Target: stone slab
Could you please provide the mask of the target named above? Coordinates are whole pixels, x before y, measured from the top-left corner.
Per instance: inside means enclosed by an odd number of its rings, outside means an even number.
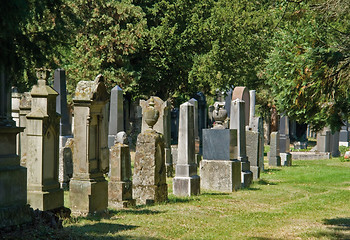
[[[210,160],[230,160],[237,159],[237,129],[203,129],[203,159]]]
[[[326,159],[330,159],[330,153],[316,152],[291,152],[293,161],[294,160],[317,160]]]

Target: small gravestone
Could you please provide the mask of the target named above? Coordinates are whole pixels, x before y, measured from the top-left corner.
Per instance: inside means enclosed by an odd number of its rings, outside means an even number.
[[[201,188],[211,190],[229,192],[237,191],[241,186],[241,162],[237,160],[237,129],[228,129],[224,128],[223,123],[228,114],[223,107],[224,104],[218,104],[217,107],[213,112],[213,116],[217,125],[210,129],[203,129],[203,159],[200,164]]]
[[[179,133],[178,148],[178,156],[177,163],[175,171],[175,177],[173,180],[173,191],[174,195],[179,196],[187,196],[196,195],[200,194],[200,178],[197,174],[197,164],[195,158],[195,134],[194,109],[195,107],[189,102],[180,105]]]
[[[320,152],[326,152],[330,153],[331,151],[331,132],[329,128],[324,128],[323,130],[317,133],[317,151]]]
[[[108,172],[109,160],[108,137],[108,107],[109,95],[107,92],[103,77],[100,73],[94,81],[80,81],[76,87],[75,96],[73,100],[74,108],[74,140],[73,163],[73,176],[70,182],[70,202],[73,215],[86,215],[107,210],[108,201],[108,184],[103,174]]]
[[[110,148],[114,145],[114,141],[116,136],[118,132],[124,131],[124,119],[123,114],[124,116],[123,105],[123,91],[119,86],[115,86],[111,91],[110,107],[109,116],[109,120],[108,141],[108,147]]]
[[[277,132],[272,132],[270,138],[270,151],[268,154],[269,165],[272,166],[281,166],[281,162],[279,148],[279,133]]]
[[[49,73],[46,69],[37,69],[38,84],[34,85],[31,91],[32,101],[32,111],[26,116],[27,120],[27,160],[26,164],[27,170],[28,202],[34,209],[38,209],[44,211],[63,207],[64,203],[63,199],[64,197],[63,192],[60,188],[58,180],[59,150],[59,135],[60,117],[56,112],[56,98],[58,94],[54,89],[46,85],[46,81]]]
[[[20,111],[20,127],[24,127],[24,131],[20,133],[21,145],[20,143],[21,162],[21,166],[26,166],[27,152],[27,120],[26,115],[30,113],[31,111],[31,103],[32,99],[30,93],[28,92],[23,93],[23,94],[21,98],[19,107]]]
[[[162,134],[163,134],[165,150],[165,156],[167,172],[167,176],[169,176],[169,177],[173,175],[173,167],[171,151],[171,129],[170,102],[168,101],[164,101],[158,97],[154,96],[152,98],[154,102],[154,107],[158,112],[159,110],[159,118],[155,125],[154,125],[153,129]],[[149,104],[150,99],[146,101],[144,100],[140,100],[140,105],[142,108],[142,118]],[[148,129],[148,127],[146,123],[143,119],[142,122],[142,127],[141,132],[143,132]]]
[[[135,206],[135,201],[132,197],[131,165],[130,154],[126,133],[122,131],[117,134],[115,140],[115,144],[111,147],[110,152],[110,180],[108,183],[108,206],[111,208],[123,208]]]
[[[246,154],[246,133],[245,122],[246,124],[245,117],[245,101],[238,99],[231,102],[230,129],[237,129],[237,142],[238,150],[237,155],[238,155],[237,159],[241,162],[242,178],[242,187],[249,187],[251,183],[253,178],[252,173],[250,170],[250,163]]]
[[[153,127],[156,123],[159,117],[159,112],[155,107],[155,99],[152,97],[147,101],[148,107],[144,106],[143,111],[143,120],[148,126],[148,128],[138,135],[136,146],[133,180],[133,197],[136,201],[137,204],[149,204],[158,203],[166,201],[168,196],[166,180],[166,170],[165,163],[164,142],[163,135],[154,130]]]

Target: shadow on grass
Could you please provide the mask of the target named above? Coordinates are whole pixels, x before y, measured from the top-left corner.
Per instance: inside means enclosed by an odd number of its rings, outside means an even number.
[[[273,183],[263,179],[259,179],[256,183],[255,181],[256,184],[263,185],[278,185],[275,183]]]
[[[339,239],[350,239],[350,218],[335,218],[331,219],[323,219],[323,224],[328,225],[328,230],[322,230],[311,234],[314,237],[318,238]]]
[[[269,169],[264,169],[264,171],[262,172],[267,173],[277,172],[281,171],[281,169],[271,168],[267,168]]]
[[[194,201],[200,201],[199,199],[195,199],[192,197],[177,197],[173,195],[174,196],[169,196],[168,199],[167,203],[170,204],[184,203],[188,203]]]
[[[160,211],[147,209],[140,209],[139,206],[137,208],[123,209],[118,210],[112,209],[109,210],[109,214],[111,215],[120,214],[120,213],[125,214],[144,215],[153,215],[161,213],[165,212],[164,211]]]
[[[203,195],[216,196],[225,195],[230,195],[230,193],[223,193],[209,192],[205,192],[200,194]]]
[[[340,230],[350,230],[350,218],[334,218],[332,219],[323,219],[323,223],[326,225],[332,225],[334,229],[335,228],[336,228]]]

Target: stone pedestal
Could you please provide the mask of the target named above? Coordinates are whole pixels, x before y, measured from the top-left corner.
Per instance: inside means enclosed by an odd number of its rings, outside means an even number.
[[[279,149],[279,133],[277,132],[272,132],[270,138],[270,151],[268,154],[269,165],[272,166],[281,166],[281,161]]]
[[[121,143],[116,143],[110,150],[110,163],[111,167],[110,176],[110,180],[108,184],[108,206],[111,208],[123,208],[135,206],[135,201],[132,197],[132,192],[131,169],[131,162],[130,157],[129,146]]]
[[[168,196],[166,180],[166,173],[164,153],[164,141],[162,135],[153,130],[147,130],[138,135],[136,147],[133,180],[133,197],[136,201],[137,204],[149,204],[158,203],[166,201]]]
[[[63,196],[63,192],[60,188],[58,180],[59,144],[59,127],[60,117],[56,112],[56,97],[58,93],[46,84],[47,73],[43,68],[37,71],[38,84],[33,86],[31,91],[32,101],[32,111],[26,116],[27,120],[27,160],[26,165],[28,170],[27,177],[28,194],[27,199],[32,208],[44,211],[59,208],[64,206]]]
[[[108,185],[103,174],[108,172],[109,159],[108,138],[108,102],[109,96],[106,89],[102,75],[98,75],[94,81],[81,81],[78,83],[73,101],[74,105],[74,140],[73,163],[73,177],[70,182],[70,196],[71,210],[73,215],[85,215],[106,210],[108,203]]]

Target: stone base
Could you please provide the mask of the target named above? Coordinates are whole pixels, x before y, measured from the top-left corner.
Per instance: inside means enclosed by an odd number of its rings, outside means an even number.
[[[59,208],[64,206],[64,194],[62,189],[58,188],[54,189],[53,189],[46,191],[28,191],[27,194],[28,204],[34,209],[38,209],[42,211],[45,211],[54,209]]]
[[[1,232],[1,228],[12,227],[10,226],[15,226],[32,222],[33,218],[33,211],[28,204],[23,204],[25,205],[17,205],[6,207],[0,208],[0,234]]]
[[[133,197],[136,201],[137,204],[145,205],[143,204],[150,205],[155,203],[159,203],[167,201],[168,197],[168,193],[167,184],[162,184],[160,185],[133,185]]]
[[[136,203],[134,199],[132,199],[132,183],[131,181],[127,182],[121,182],[112,181],[108,182],[108,207],[113,208],[125,208],[135,206],[135,202]]]
[[[193,175],[195,176],[187,177],[175,177],[173,180],[173,194],[177,196],[186,196],[188,197],[194,195],[199,195],[200,193],[200,177],[197,175]]]
[[[270,152],[268,152],[267,155],[269,162],[269,166],[281,166],[281,160],[280,156],[272,156],[271,157]]]
[[[250,169],[253,174],[253,179],[256,180],[260,178],[260,167],[256,166],[250,166]]]
[[[92,213],[106,211],[108,204],[108,184],[106,180],[102,177],[98,179],[80,180],[73,178],[70,182],[70,202],[72,213],[72,215],[77,216],[82,215],[80,216],[85,216]]]
[[[241,172],[241,187],[243,188],[247,188],[251,185],[253,178],[253,173],[250,171],[244,171],[246,172]]]
[[[289,153],[280,153],[281,165],[284,166],[291,166],[292,164],[292,155]]]
[[[205,189],[218,191],[229,192],[237,191],[241,186],[241,162],[236,160],[205,160],[203,159],[200,164],[200,175],[201,179],[200,184],[201,188]]]

